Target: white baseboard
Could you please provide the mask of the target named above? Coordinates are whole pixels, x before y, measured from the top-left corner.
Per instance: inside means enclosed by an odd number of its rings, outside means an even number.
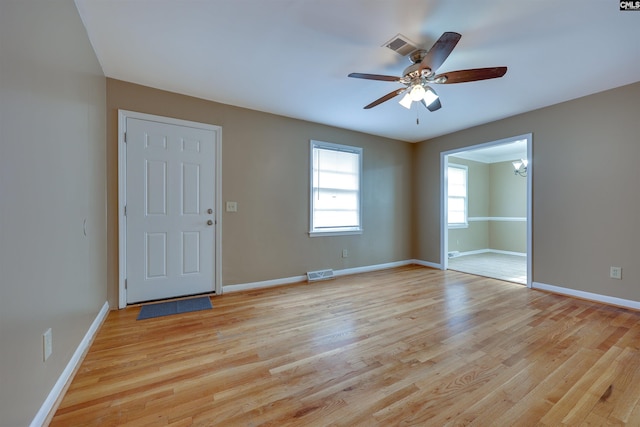
[[[263,281],[229,285],[223,286],[223,294],[226,293],[258,289],[307,281],[307,275],[295,276],[286,278]],[[440,265],[418,260],[412,259],[401,261],[367,266],[344,269],[334,271],[334,276],[341,276],[369,272],[386,269],[415,264],[434,268],[441,269]]]
[[[525,257],[528,255],[525,253],[510,251],[506,251],[493,249],[489,249],[489,252],[494,253],[509,255],[520,256]]]
[[[61,396],[64,389],[74,372],[81,362],[83,356],[88,349],[98,329],[108,314],[109,308],[108,302],[105,302],[72,356],[70,360],[37,413],[30,425],[32,427],[39,427],[44,425],[49,415],[57,401]]]
[[[285,278],[254,282],[239,284],[227,285],[223,286],[223,294],[226,293],[265,288],[270,287],[307,281],[307,277],[305,274],[300,276],[296,276]]]
[[[338,270],[334,271],[334,276],[340,276],[356,274],[369,272],[398,267],[409,265],[413,264],[412,260],[406,260],[402,261],[367,266],[359,267]]]
[[[536,289],[579,298],[596,302],[638,310],[640,310],[640,302],[638,301],[630,300],[614,297],[567,288],[536,282],[532,282],[532,289]]]
[[[413,259],[412,261],[411,259],[411,264],[414,264],[423,266],[442,270],[443,268],[442,264],[439,264],[421,260]]]
[[[521,256],[525,257],[528,255],[525,253],[499,250],[495,249],[481,249],[477,250],[460,252],[459,253],[456,257],[460,257],[463,256],[480,254],[487,253],[495,253],[509,255]]]

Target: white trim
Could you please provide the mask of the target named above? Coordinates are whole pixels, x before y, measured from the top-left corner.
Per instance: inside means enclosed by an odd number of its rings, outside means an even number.
[[[469,227],[468,221],[467,223],[463,224],[457,224],[451,225],[449,224],[447,225],[448,229],[468,229]]]
[[[487,253],[493,253],[509,255],[520,256],[526,257],[528,255],[525,253],[492,249],[485,249],[481,249],[469,251],[461,252],[454,257],[456,258],[464,256],[480,254]]]
[[[534,289],[546,291],[554,293],[602,303],[631,309],[640,310],[640,301],[629,300],[615,297],[577,290],[537,282],[533,282],[531,287]]]
[[[435,264],[419,260],[412,259],[406,260],[367,266],[336,270],[333,272],[335,277],[376,271],[381,270],[415,264],[438,269],[442,269],[440,265]],[[228,285],[224,286],[224,292],[226,293],[242,291],[265,288],[302,282],[307,282],[307,275],[284,278],[239,284]]]
[[[222,126],[214,126],[216,137],[215,157],[216,157],[215,171],[216,175],[215,178],[216,182],[215,187],[215,202],[216,216],[215,220],[216,228],[214,247],[214,263],[215,267],[214,278],[214,288],[217,295],[222,295],[223,291],[222,283],[222,233],[223,229],[222,225],[223,211],[222,188]]]
[[[440,261],[442,270],[446,270],[448,266],[448,196],[447,198],[448,190],[448,154],[441,152],[440,155],[440,218]]]
[[[421,260],[415,259],[411,260],[412,265],[413,264],[419,265],[436,269],[443,270],[443,268],[442,264],[439,264]]]
[[[400,261],[381,264],[351,268],[338,270],[334,271],[334,276],[342,276],[363,273],[376,271],[380,270],[394,268],[413,264],[412,260],[403,260],[405,261]]]
[[[354,235],[363,233],[363,205],[362,201],[363,197],[363,156],[364,150],[362,147],[352,146],[310,139],[309,162],[309,237],[329,236]],[[313,188],[314,178],[313,173],[314,169],[313,158],[314,148],[350,153],[358,155],[358,177],[359,181],[358,186],[358,225],[349,227],[341,227],[322,229],[314,229],[313,221],[314,207]]]
[[[269,280],[256,282],[252,282],[240,284],[228,285],[223,286],[224,293],[228,293],[249,290],[265,288],[277,286],[302,282],[306,282],[307,278],[306,274],[301,276],[294,276],[286,278]]]
[[[222,127],[215,125],[125,110],[119,109],[118,114],[118,201],[119,265],[118,282],[119,280],[118,308],[123,310],[127,305],[127,300],[125,284],[126,276],[126,218],[124,211],[126,204],[126,147],[125,143],[126,119],[131,118],[213,131],[215,136],[215,175],[215,190],[214,210],[216,214],[216,227],[214,247],[214,261],[215,267],[214,278],[214,289],[216,294],[223,294],[222,281],[222,214],[223,210],[222,199]]]
[[[362,228],[358,230],[352,230],[338,231],[334,229],[331,230],[333,231],[316,231],[310,232],[308,233],[310,237],[318,237],[331,236],[354,235],[359,235],[363,234],[363,232]]]
[[[512,251],[508,251],[492,249],[489,249],[489,252],[494,253],[509,255],[519,256],[526,257],[528,253],[524,253]]]
[[[67,384],[71,379],[73,374],[82,361],[85,353],[88,349],[99,328],[108,314],[109,308],[108,302],[105,302],[83,338],[63,371],[46,398],[30,425],[32,427],[43,426],[58,400],[61,396]]]
[[[444,151],[440,153],[440,194],[440,258],[442,265],[442,269],[446,270],[448,266],[448,243],[447,238],[448,234],[447,219],[447,190],[446,173],[448,162],[448,156],[453,155],[460,152],[506,144],[515,141],[525,139],[527,140],[527,157],[530,161],[528,167],[526,180],[527,188],[527,217],[528,219],[526,228],[527,250],[527,287],[532,288],[533,272],[533,240],[532,227],[533,221],[532,210],[533,206],[532,191],[534,162],[531,161],[533,158],[533,138],[532,133],[528,133],[517,136],[506,138],[500,140]]]
[[[122,309],[126,307],[126,291],[125,287],[126,273],[126,219],[124,210],[126,205],[126,154],[125,135],[127,111],[119,110],[118,117],[118,231],[119,235],[118,242],[118,258],[119,262],[118,281],[119,286],[118,299],[118,308]]]
[[[469,222],[490,221],[494,221],[515,222],[526,222],[528,218],[524,217],[469,217],[468,220]]]
[[[531,288],[533,281],[533,224],[533,189],[532,191],[534,167],[532,160],[533,158],[533,136],[531,132],[525,135],[527,142],[527,157],[529,160],[526,179],[527,183],[527,224],[526,228],[527,238],[527,287]]]

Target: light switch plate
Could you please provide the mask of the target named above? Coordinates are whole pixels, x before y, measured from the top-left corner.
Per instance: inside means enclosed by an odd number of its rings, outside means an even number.
[[[227,201],[226,204],[226,211],[229,212],[237,212],[237,202],[229,201]]]

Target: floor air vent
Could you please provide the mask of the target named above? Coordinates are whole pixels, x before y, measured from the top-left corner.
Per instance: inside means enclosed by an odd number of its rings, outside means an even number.
[[[321,280],[325,280],[330,279],[334,277],[334,273],[332,269],[327,269],[325,270],[311,271],[307,273],[308,282],[312,282]]]

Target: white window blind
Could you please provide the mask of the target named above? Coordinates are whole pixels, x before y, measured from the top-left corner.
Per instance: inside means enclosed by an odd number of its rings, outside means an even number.
[[[448,182],[447,186],[448,190],[448,225],[455,227],[463,227],[468,225],[467,219],[468,215],[467,210],[468,203],[467,200],[467,177],[468,171],[466,166],[460,165],[450,165],[447,170],[448,174]]]
[[[361,232],[361,201],[360,191],[361,185],[362,149],[360,148],[316,141],[311,141],[311,218],[310,233],[330,233],[339,234]]]

